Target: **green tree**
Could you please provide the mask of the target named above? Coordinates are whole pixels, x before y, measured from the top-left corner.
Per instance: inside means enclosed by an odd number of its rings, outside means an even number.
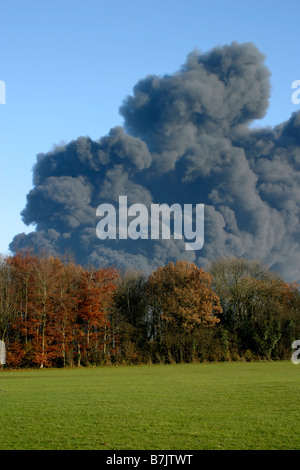
[[[125,360],[129,362],[142,360],[143,356],[146,352],[152,325],[148,315],[148,308],[146,286],[147,288],[147,279],[145,275],[138,271],[132,271],[130,270],[119,276],[116,290],[114,296],[114,300],[115,312],[114,317],[119,339],[119,355],[123,356]]]
[[[209,270],[213,277],[214,288],[219,296],[224,312],[224,323],[230,332],[238,338],[239,347],[241,351],[251,349],[254,353],[269,358],[281,336],[280,321],[282,311],[281,296],[283,285],[282,281],[278,275],[272,272],[259,261],[232,257],[230,258],[217,260],[211,264]]]

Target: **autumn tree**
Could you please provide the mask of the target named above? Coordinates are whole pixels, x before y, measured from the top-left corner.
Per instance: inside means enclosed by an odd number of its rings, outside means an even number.
[[[116,288],[115,281],[118,275],[117,271],[113,268],[96,269],[92,268],[82,270],[77,295],[77,314],[76,325],[74,333],[77,347],[77,365],[81,364],[82,358],[87,363],[99,363],[100,360],[110,354],[110,348],[112,345],[112,338],[110,330],[110,317],[112,313],[113,294]]]
[[[112,316],[113,295],[117,273],[113,268],[101,269],[85,269],[68,259],[42,255],[38,256],[28,253],[20,253],[0,260],[0,329],[1,337],[7,344],[7,356],[10,366],[35,365],[40,367],[73,364],[75,357],[79,365],[83,350],[86,363],[98,361],[100,357],[112,352],[114,340],[111,334],[110,324]]]
[[[10,333],[8,355],[8,361],[16,366],[22,364],[28,353],[30,357],[31,345],[31,308],[32,288],[35,269],[38,261],[36,256],[29,252],[26,252],[7,257],[6,264],[10,271],[10,283],[15,292],[14,299],[14,313],[10,323]]]
[[[54,273],[53,271],[54,281],[54,288],[52,294],[52,301],[53,303],[52,314],[49,320],[49,335],[51,336],[53,355],[56,364],[60,364],[64,366],[68,364],[73,364],[73,355],[74,341],[73,334],[75,327],[77,304],[77,299],[82,271],[81,266],[75,264],[70,258],[62,259],[55,258],[53,261]]]
[[[31,329],[32,341],[34,348],[34,362],[41,367],[50,364],[53,357],[52,342],[51,319],[54,313],[54,306],[53,299],[56,293],[56,285],[55,281],[56,267],[55,258],[51,257],[41,256],[37,260],[34,270],[31,289],[30,303],[31,317]]]
[[[205,328],[213,326],[219,322],[219,316],[222,311],[218,297],[212,289],[212,276],[194,264],[186,261],[178,261],[174,264],[170,263],[163,268],[159,268],[149,277],[148,286],[150,297],[150,305],[155,323],[154,330],[155,340],[166,348],[169,360],[183,361],[192,359],[190,355],[194,355],[197,345],[195,332],[200,328]]]
[[[216,361],[234,359],[237,352],[239,357],[252,358],[290,358],[292,342],[300,336],[300,284],[285,282],[277,275],[257,261],[232,258],[216,260],[212,263],[209,273],[186,261],[179,261],[157,269],[148,277],[140,272],[127,271],[121,275],[113,268],[85,268],[74,263],[71,259],[42,255],[38,256],[28,252],[0,258],[0,339],[6,343],[6,359],[9,367],[35,367],[100,364],[104,362],[140,362],[211,360]]]

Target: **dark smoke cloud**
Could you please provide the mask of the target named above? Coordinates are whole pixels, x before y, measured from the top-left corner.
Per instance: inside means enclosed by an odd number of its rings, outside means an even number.
[[[174,259],[187,259],[201,266],[218,257],[232,255],[260,259],[288,280],[299,280],[300,252],[299,248],[300,168],[300,113],[294,113],[289,120],[273,128],[250,129],[250,123],[265,116],[270,94],[270,74],[264,63],[265,58],[252,43],[218,47],[207,53],[192,52],[177,73],[161,77],[153,75],[139,81],[133,89],[133,95],[126,98],[119,111],[124,118],[124,126],[111,129],[108,135],[96,141],[83,137],[45,154],[38,155],[33,174],[33,188],[27,196],[27,204],[22,213],[24,223],[36,225],[34,233],[15,235],[10,247],[13,252],[30,247],[37,251],[42,250],[58,255],[72,251],[78,263],[100,265],[114,264],[121,268],[136,267],[147,272]],[[205,246],[200,251],[185,251],[183,240],[99,240],[96,235],[96,208],[101,202],[117,203],[120,195],[128,195],[128,204],[142,203],[148,206],[152,203],[205,203]]]

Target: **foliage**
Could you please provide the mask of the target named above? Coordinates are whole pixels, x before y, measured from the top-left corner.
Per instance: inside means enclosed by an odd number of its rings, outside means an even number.
[[[222,311],[218,297],[212,289],[212,278],[210,274],[199,268],[194,264],[179,260],[176,264],[170,263],[163,268],[159,268],[149,277],[148,286],[150,310],[153,312],[152,317],[157,319],[157,323],[152,340],[164,346],[167,358],[171,361],[185,361],[190,360],[197,343],[197,333],[204,327],[212,326],[219,322],[218,316]]]
[[[62,260],[52,257],[39,257],[26,253],[13,256],[3,260],[0,268],[1,286],[1,307],[0,316],[1,334],[7,345],[7,364],[13,366],[63,366],[68,364],[72,365],[75,360],[79,366],[82,361],[86,363],[94,362],[99,364],[104,354],[111,354],[110,320],[112,301],[112,294],[115,289],[115,279],[118,273],[113,269],[88,270],[76,265],[69,260]]]
[[[147,277],[142,272],[130,271],[119,273],[114,267],[104,268],[84,267],[77,265],[70,259],[61,259],[50,256],[37,256],[30,253],[20,253],[0,259],[0,339],[6,343],[7,357],[7,367],[56,367],[124,363],[163,363],[271,359],[290,359],[292,342],[300,337],[300,293],[298,283],[288,284],[257,261],[234,258],[216,260],[206,271],[187,261],[178,261],[159,268]]]
[[[212,263],[209,270],[213,276],[214,284],[214,289],[219,296],[223,310],[223,325],[236,339],[235,349],[242,357],[246,351],[250,351],[253,357],[269,358],[278,353],[281,358],[289,358],[291,350],[291,345],[296,336],[297,331],[299,331],[299,289],[296,285],[290,285],[282,281],[278,275],[272,272],[258,261],[241,259],[234,257],[224,259],[219,259]]]

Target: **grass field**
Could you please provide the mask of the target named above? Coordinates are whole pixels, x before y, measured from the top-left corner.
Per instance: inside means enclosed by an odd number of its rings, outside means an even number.
[[[35,450],[58,449],[154,450],[243,449],[300,449],[300,442],[297,429],[300,406],[299,396],[300,384],[300,367],[287,361],[281,362],[195,364],[174,365],[129,366],[71,369],[47,369],[24,371],[0,371],[0,449]]]

